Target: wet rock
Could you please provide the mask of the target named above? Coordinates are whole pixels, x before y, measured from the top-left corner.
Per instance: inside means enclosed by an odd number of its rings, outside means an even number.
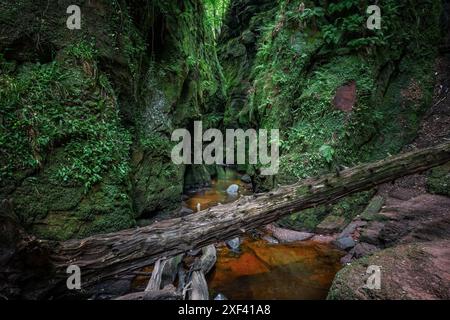
[[[251,177],[248,175],[244,175],[240,178],[241,180],[241,181],[248,184],[252,183]]]
[[[195,256],[199,255],[202,250],[203,249],[194,249],[196,250],[191,250],[186,253],[190,256]]]
[[[224,295],[221,293],[219,293],[214,299],[214,300],[221,301],[228,300],[225,295]]]
[[[369,243],[373,245],[380,245],[380,233],[384,227],[384,224],[380,222],[373,222],[365,229],[361,235],[360,240],[360,241]]]
[[[337,237],[333,236],[316,235],[310,239],[313,240],[311,241],[322,243],[329,244],[336,240],[336,238]]]
[[[270,244],[279,244],[279,241],[275,238],[271,236],[267,235],[266,235],[262,237],[263,240]]]
[[[379,213],[383,206],[385,201],[383,197],[381,196],[375,196],[370,202],[365,209],[361,215],[361,219],[366,220],[366,221],[373,220],[378,213]]]
[[[359,243],[348,253],[351,254],[354,259],[358,259],[371,254],[379,250],[379,248],[371,244],[367,243]]]
[[[229,249],[235,252],[239,252],[240,250],[241,241],[239,237],[237,237],[228,241],[226,241],[226,244]]]
[[[400,200],[406,201],[411,199],[421,194],[420,190],[411,189],[407,188],[397,187],[399,188],[396,188],[389,193],[389,196]]]
[[[356,92],[357,89],[355,81],[351,81],[351,82],[338,88],[336,92],[335,96],[333,100],[333,104],[336,108],[345,112],[350,112],[352,111],[357,99]]]
[[[389,200],[387,205],[378,215],[383,220],[370,221],[361,233],[360,241],[381,247],[388,247],[400,243],[407,243],[417,241],[431,241],[437,239],[448,238],[450,235],[450,199],[447,197],[425,194],[406,201],[396,200]]]
[[[339,249],[344,250],[348,250],[352,248],[356,245],[356,242],[350,237],[343,237],[345,238],[340,238],[335,241],[334,243]]]
[[[356,220],[352,222],[346,227],[344,229],[338,237],[339,238],[345,238],[351,236],[357,229],[367,225],[367,222],[358,220]]]
[[[381,250],[376,246],[368,243],[362,242],[358,242],[349,252],[349,254],[352,254],[354,258],[360,258],[368,255],[376,251]]]
[[[233,184],[229,186],[226,191],[229,195],[237,195],[239,190],[239,186],[235,184]]]
[[[317,233],[329,235],[329,234],[333,234],[339,232],[346,226],[346,222],[344,217],[335,216],[333,215],[329,215],[317,226],[316,231]]]
[[[270,225],[265,228],[272,234],[273,238],[274,237],[279,241],[283,243],[295,242],[299,241],[303,241],[311,239],[314,235],[314,234],[306,232],[302,232],[286,229],[280,228],[274,225]]]
[[[180,209],[179,214],[182,216],[189,215],[195,212],[191,209],[184,207]]]

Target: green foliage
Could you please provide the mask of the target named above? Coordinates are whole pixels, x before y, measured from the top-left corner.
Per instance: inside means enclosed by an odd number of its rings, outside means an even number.
[[[368,49],[383,45],[385,44],[383,31],[379,30],[371,31],[366,28],[366,21],[368,17],[365,11],[369,4],[367,1],[352,0],[344,0],[337,3],[330,3],[326,9],[325,17],[328,19],[323,21],[321,27],[323,33],[323,37],[325,41],[331,48],[336,49],[337,47],[357,50],[362,49]],[[383,12],[383,18],[390,14],[389,12]],[[325,22],[330,20],[331,23]]]
[[[315,1],[287,0],[280,1],[272,18],[263,24],[255,60],[228,64],[225,71],[231,92],[236,91],[241,95],[247,95],[246,103],[235,110],[228,108],[225,113],[225,121],[237,112],[243,125],[256,125],[262,128],[279,128],[281,135],[280,174],[276,177],[279,183],[297,178],[304,178],[328,172],[342,166],[350,167],[363,162],[369,162],[397,152],[413,137],[424,109],[429,104],[432,91],[433,64],[439,32],[440,1],[382,1],[382,30],[368,30],[366,26],[368,1],[353,0],[331,1]],[[351,112],[344,112],[335,107],[333,103],[338,88],[351,82],[356,82],[356,100]],[[308,214],[303,212],[291,218],[288,225],[305,226],[310,229],[317,225],[328,212],[316,212]],[[332,208],[333,214],[352,216],[364,203],[349,205],[347,199]],[[241,57],[239,39],[233,39],[224,46],[224,52],[232,57]],[[239,73],[243,65],[252,67],[250,83],[246,89]]]
[[[305,2],[304,10],[300,9],[302,1],[281,1],[278,14],[271,23],[265,26],[253,70],[253,81],[247,104],[241,111],[240,119],[257,119],[262,128],[281,128],[281,175],[303,177],[318,174],[329,169],[332,157],[336,165],[352,166],[362,161],[369,161],[381,157],[381,153],[392,152],[405,142],[413,131],[420,113],[428,98],[430,73],[423,73],[432,67],[425,61],[432,61],[433,44],[436,40],[439,12],[439,6],[431,0],[416,6],[417,10],[411,10],[412,5],[400,4],[390,1],[383,3],[383,15],[382,30],[372,32],[366,28],[366,1],[344,0],[324,6],[317,6],[317,2]],[[398,59],[405,48],[411,48],[416,57],[429,55],[415,64],[405,58],[402,62],[405,78],[389,83],[397,96],[388,103],[379,100],[384,84],[377,82],[382,66],[393,59]],[[357,100],[352,112],[347,115],[333,106],[332,102],[337,89],[341,86],[355,80],[357,87]],[[412,83],[417,83],[424,96],[414,103],[408,103],[412,107],[407,122],[398,119],[405,117],[400,106],[401,92],[408,91]],[[381,127],[387,127],[383,132],[385,143],[396,141],[391,146],[376,143]],[[399,129],[409,133],[399,138],[393,134],[400,120],[405,126]],[[424,45],[419,49],[411,46],[420,38]],[[427,21],[420,18],[427,11],[433,14]],[[391,99],[391,91],[387,92],[383,99]],[[427,40],[423,39],[424,33],[429,34]],[[318,63],[316,56],[319,52],[321,57]]]
[[[206,14],[206,23],[208,27],[212,30],[215,40],[220,32],[221,27],[225,17],[228,7],[230,3],[230,0],[203,0],[205,8]]]
[[[142,63],[143,56],[146,51],[147,47],[142,35],[133,23],[128,11],[121,7],[120,1],[114,0],[112,3],[114,8],[114,12],[112,19],[114,28],[109,31],[111,36],[115,42],[111,44],[115,51],[122,49],[125,57],[127,61],[127,65],[135,81],[138,80],[139,73]]]
[[[358,214],[362,212],[374,193],[373,191],[366,191],[346,197],[346,198],[332,205],[323,205],[296,213],[281,220],[281,225],[303,231],[315,231],[316,227],[328,216],[331,215],[337,217],[343,217],[347,223],[351,222]]]
[[[439,194],[443,195],[450,196],[450,163],[447,163],[446,165],[439,167],[433,169],[430,173],[427,179],[427,187],[430,192],[435,194]]]
[[[151,152],[155,152],[160,155],[163,155],[170,156],[170,151],[172,147],[172,143],[169,138],[157,133],[154,133],[150,135],[145,137],[146,138],[141,139],[141,144],[144,149],[149,151]]]
[[[320,147],[319,151],[327,163],[332,163],[335,153],[334,149],[331,146],[327,145],[322,145],[324,146]]]
[[[66,48],[66,52],[68,55],[80,60],[93,61],[97,58],[98,52],[93,41],[89,42],[85,40],[82,40]]]
[[[125,177],[128,173],[127,157],[131,141],[129,133],[121,128],[114,96],[104,87],[107,83],[104,78],[100,77],[103,86],[99,84],[97,79],[85,74],[79,67],[66,68],[56,62],[45,65],[26,65],[16,76],[0,75],[0,115],[2,119],[0,146],[2,151],[1,158],[1,177],[11,177],[18,171],[30,168],[38,168],[43,167],[49,153],[56,148],[64,148],[66,157],[61,162],[55,177],[65,183],[80,183],[88,190],[95,184],[102,180],[102,174],[112,169],[120,177]],[[70,52],[84,59],[91,56],[84,46],[71,47]],[[90,65],[93,70],[96,65]]]

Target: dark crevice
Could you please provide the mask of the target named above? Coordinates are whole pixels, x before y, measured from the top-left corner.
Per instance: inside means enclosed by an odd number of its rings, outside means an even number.
[[[42,64],[49,63],[53,61],[55,57],[57,51],[56,47],[52,44],[47,42],[40,42],[38,36],[24,36],[17,39],[2,51],[6,60],[16,60],[19,64],[27,62],[38,62]]]

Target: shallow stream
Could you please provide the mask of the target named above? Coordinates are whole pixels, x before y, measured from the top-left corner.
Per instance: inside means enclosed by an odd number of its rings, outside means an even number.
[[[239,253],[233,252],[225,246],[218,247],[218,258],[215,268],[207,277],[210,293],[213,299],[219,292],[229,299],[322,299],[326,297],[334,277],[341,267],[340,260],[342,253],[329,245],[310,241],[287,244],[272,244],[264,240],[256,240],[249,237],[243,240]],[[185,205],[197,212],[198,203],[202,210],[223,203],[234,201],[240,196],[251,193],[247,185],[240,180],[241,176],[233,170],[226,169],[225,174],[218,179],[212,181],[211,187],[191,194]],[[240,186],[239,195],[235,196],[228,195],[226,191],[231,184],[236,184]]]

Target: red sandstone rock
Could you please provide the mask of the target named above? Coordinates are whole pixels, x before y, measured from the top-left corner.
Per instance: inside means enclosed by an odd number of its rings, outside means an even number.
[[[356,89],[357,91],[356,83],[355,81],[351,81],[351,82],[338,88],[336,92],[335,96],[333,100],[333,104],[336,108],[345,112],[351,112],[356,102]]]

